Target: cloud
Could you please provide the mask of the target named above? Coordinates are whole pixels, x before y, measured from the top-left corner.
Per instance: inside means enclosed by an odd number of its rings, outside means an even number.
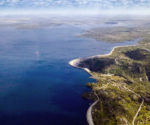
[[[46,8],[65,7],[63,8],[72,7],[94,7],[105,9],[116,8],[136,8],[134,7],[148,8],[150,5],[150,0],[0,0],[0,7],[3,8],[7,8],[11,7],[16,8],[23,8],[21,7],[28,8],[36,7],[39,8]]]

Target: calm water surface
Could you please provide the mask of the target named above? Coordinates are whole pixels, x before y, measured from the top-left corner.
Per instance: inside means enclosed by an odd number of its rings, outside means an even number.
[[[27,29],[5,28],[4,27],[0,29],[0,125],[86,125],[85,113],[89,105],[87,100],[81,98],[82,93],[89,90],[85,86],[86,83],[95,80],[89,79],[89,75],[85,72],[81,70],[72,67],[68,65],[68,61],[80,57],[85,57],[100,54],[108,53],[114,46],[118,45],[122,45],[131,44],[131,42],[119,43],[112,44],[104,42],[100,42],[90,39],[82,38],[75,36],[83,31],[83,29],[72,25],[62,25],[57,27],[38,29]],[[132,42],[133,45],[136,42]]]

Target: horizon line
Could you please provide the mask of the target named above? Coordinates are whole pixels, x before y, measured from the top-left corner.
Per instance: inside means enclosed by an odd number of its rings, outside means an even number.
[[[86,8],[80,9],[71,8],[67,9],[3,9],[0,11],[0,15],[37,15],[42,14],[47,15],[51,14],[56,15],[54,14],[59,15],[107,15],[105,14],[110,15],[150,15],[150,9],[139,8],[123,9],[106,9],[108,10],[104,9],[98,9]]]

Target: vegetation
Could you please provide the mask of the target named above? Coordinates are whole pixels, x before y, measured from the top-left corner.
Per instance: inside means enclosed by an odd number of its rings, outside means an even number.
[[[137,39],[141,39],[140,43],[149,43],[150,39],[149,34],[150,36],[150,25],[149,21],[150,17],[137,17],[133,16],[135,17],[115,17],[116,18],[114,21],[114,17],[105,20],[107,21],[101,24],[101,26],[91,29],[90,29],[82,34],[81,36],[95,39],[99,41],[114,42],[118,42],[131,41]],[[105,26],[105,24],[111,24],[111,26]]]
[[[83,68],[88,68],[92,71],[91,74],[96,80],[97,78],[97,83],[88,83],[87,86],[92,88],[92,92],[84,95],[90,99],[96,100],[98,95],[99,101],[93,109],[93,117],[95,125],[150,125],[150,81],[149,83],[150,77],[150,44],[142,43],[137,46],[127,47],[120,47],[115,49],[111,55],[107,56],[91,58],[85,59],[84,61],[80,62],[79,66]]]

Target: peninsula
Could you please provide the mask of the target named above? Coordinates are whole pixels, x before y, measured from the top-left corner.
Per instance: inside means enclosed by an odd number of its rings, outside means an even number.
[[[150,77],[150,52],[149,50],[150,44],[145,45],[141,45],[124,47],[118,47],[114,49],[110,54],[103,56],[97,56],[85,59],[77,59],[70,62],[71,65],[75,67],[84,69],[90,73],[97,81],[97,83],[88,83],[87,86],[92,88],[92,91],[84,94],[85,97],[94,101],[95,101],[90,108],[87,113],[87,119],[90,125],[146,125],[150,125],[150,90],[150,85],[149,81]],[[89,114],[91,111],[91,117]]]
[[[87,58],[83,59],[76,59],[68,63],[75,67],[83,69],[87,71],[97,80],[97,83],[87,83],[87,86],[91,88],[92,91],[83,95],[85,97],[94,101],[94,102],[89,108],[87,112],[87,120],[90,125],[150,125],[150,90],[150,81],[149,83],[150,77],[150,44],[146,43],[144,44],[139,44],[135,46],[116,47],[112,50],[110,54],[104,55],[100,55]]]
[[[92,77],[98,81],[95,83],[87,83],[87,87],[91,87],[91,92],[85,93],[82,96],[88,99],[93,100],[93,102],[87,111],[87,121],[89,125],[150,125],[150,38],[149,36],[150,32],[149,21],[149,17],[137,17],[128,19],[122,19],[116,18],[114,21],[114,18],[107,20],[107,22],[120,22],[120,24],[124,24],[124,26],[112,26],[118,23],[113,23],[111,27],[99,27],[91,29],[80,36],[85,37],[92,38],[99,41],[113,42],[111,43],[118,42],[130,41],[138,39],[138,44],[131,46],[122,46],[114,47],[109,54],[101,55],[94,56],[86,58],[81,58],[70,61],[69,64],[74,67],[83,69],[89,73]]]

